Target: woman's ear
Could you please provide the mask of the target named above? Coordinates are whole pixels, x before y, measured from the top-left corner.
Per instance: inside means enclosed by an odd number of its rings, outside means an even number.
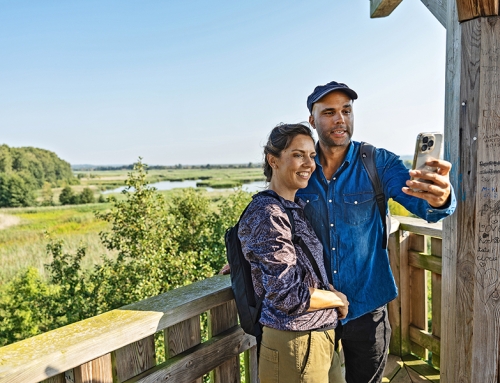
[[[266,155],[268,163],[271,167],[271,168],[275,169],[277,166],[277,161],[276,157],[269,153]]]

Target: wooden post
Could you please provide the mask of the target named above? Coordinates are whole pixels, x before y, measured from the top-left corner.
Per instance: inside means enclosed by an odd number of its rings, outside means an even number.
[[[432,316],[432,335],[441,338],[441,313],[442,299],[441,301],[442,293],[442,276],[432,271],[431,278],[432,310],[431,308]],[[431,254],[437,256],[442,257],[442,240],[438,238],[431,238]],[[440,353],[433,352],[432,357],[432,364],[436,367],[440,368]]]
[[[236,306],[234,301],[229,302],[214,308],[209,311],[209,336],[213,337],[227,329],[238,324]],[[215,383],[236,382],[240,381],[239,356],[237,356],[225,362],[214,370],[212,381]]]
[[[115,383],[121,383],[155,366],[156,362],[155,350],[154,335],[151,336],[121,348],[112,353],[112,361],[115,379]]]
[[[194,346],[201,343],[201,332],[200,317],[196,316],[172,326],[166,329],[164,333],[165,335],[165,342],[166,358],[169,359]],[[201,376],[192,383],[202,383],[203,379]]]
[[[452,139],[449,154],[455,167],[454,171],[458,201],[458,209],[453,218],[445,224],[443,247],[443,316],[441,362],[443,383],[467,382],[498,382],[499,349],[500,327],[499,304],[500,300],[498,275],[500,268],[498,257],[500,232],[495,222],[500,221],[500,197],[497,191],[500,186],[500,166],[498,153],[500,146],[500,64],[499,60],[500,24],[498,16],[479,18],[464,22],[459,27],[455,19],[448,27],[448,50],[456,48],[448,59],[447,79],[456,80],[457,72],[460,79],[460,91],[458,99],[447,97],[447,106],[457,114],[447,120],[446,131]],[[455,95],[456,90],[455,81],[449,81],[449,91]],[[449,126],[455,117],[459,119],[458,126]],[[462,0],[457,5],[464,5]]]
[[[113,383],[112,369],[111,354],[107,354],[75,368],[74,369],[74,378],[75,383]]]

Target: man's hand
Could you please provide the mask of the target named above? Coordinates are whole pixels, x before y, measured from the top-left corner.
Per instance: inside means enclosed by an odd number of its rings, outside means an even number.
[[[451,186],[449,178],[449,173],[452,166],[449,162],[442,160],[432,160],[426,162],[426,166],[437,167],[437,172],[433,172],[425,170],[410,170],[410,177],[419,178],[431,181],[433,183],[427,183],[414,180],[408,180],[406,183],[407,187],[403,187],[402,190],[405,194],[426,200],[432,207],[439,208],[446,204],[451,192]],[[420,191],[415,191],[411,189],[417,189]]]

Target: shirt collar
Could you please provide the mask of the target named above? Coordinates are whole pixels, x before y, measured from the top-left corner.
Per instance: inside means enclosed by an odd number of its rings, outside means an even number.
[[[343,163],[341,167],[349,165],[353,160],[355,148],[355,146],[352,140],[351,140],[349,144],[349,148],[346,154],[346,156]],[[315,158],[316,165],[322,170],[322,166],[320,162],[321,152],[320,146],[318,141],[316,144],[316,150],[317,154]]]
[[[296,196],[294,202],[285,199],[276,193],[275,191],[267,189],[260,192],[252,196],[252,198],[256,198],[260,195],[266,195],[270,196],[277,197],[283,207],[288,208],[298,208],[296,207],[304,208],[306,204],[303,200]]]

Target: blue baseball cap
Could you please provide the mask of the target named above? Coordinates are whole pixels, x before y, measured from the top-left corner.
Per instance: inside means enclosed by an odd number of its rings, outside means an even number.
[[[339,90],[345,93],[353,100],[357,99],[358,97],[357,93],[351,89],[345,84],[333,81],[324,85],[320,85],[315,88],[312,94],[308,96],[307,101],[307,106],[311,114],[312,112],[313,104],[318,101],[327,94],[333,91]]]

